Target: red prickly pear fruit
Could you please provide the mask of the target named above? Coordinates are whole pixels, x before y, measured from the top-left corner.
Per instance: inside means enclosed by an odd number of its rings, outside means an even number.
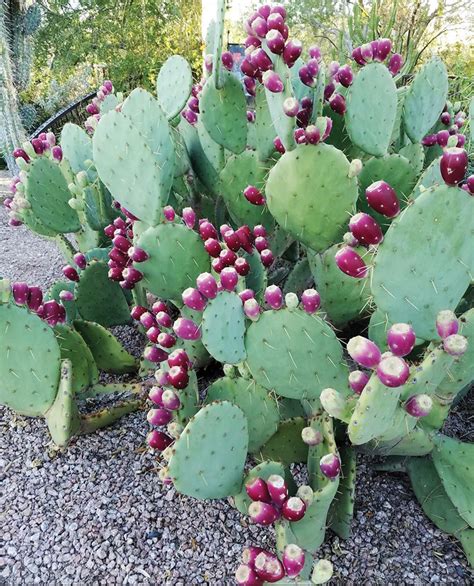
[[[349,374],[348,380],[350,388],[357,394],[360,395],[368,382],[370,378],[365,372],[359,370],[355,370]]]
[[[239,236],[232,229],[226,230],[223,235],[223,237],[224,241],[229,249],[235,252],[236,252],[240,249],[241,245]]]
[[[456,185],[463,180],[467,171],[468,163],[468,159],[467,152],[461,148],[453,147],[445,150],[440,161],[440,169],[442,177],[446,184],[451,185]]]
[[[252,65],[254,65],[256,69],[262,72],[266,72],[272,68],[272,61],[263,48],[260,47],[255,49],[250,53],[249,57],[251,61]]]
[[[267,19],[268,30],[279,30],[284,35],[284,27],[285,25],[284,18],[281,14],[277,12],[272,12]]]
[[[313,446],[321,444],[324,439],[321,432],[309,426],[302,429],[301,436],[303,442],[309,446]]]
[[[255,321],[259,318],[260,314],[260,307],[258,303],[255,298],[251,298],[244,301],[244,312],[247,317],[253,321]]]
[[[309,73],[308,67],[305,65],[299,69],[298,74],[301,82],[305,85],[312,88],[316,85],[316,80],[314,76]]]
[[[140,315],[139,320],[142,325],[148,330],[150,328],[156,325],[156,323],[155,316],[151,313],[147,311],[145,311]]]
[[[194,210],[190,207],[185,207],[182,211],[182,217],[187,227],[191,229],[194,227],[196,220],[196,214]]]
[[[390,327],[387,333],[387,343],[391,351],[394,355],[402,357],[408,355],[414,348],[416,340],[416,335],[411,325],[404,323],[397,323]]]
[[[290,521],[298,521],[303,518],[306,510],[306,505],[302,499],[298,497],[291,497],[283,502],[281,509],[282,516],[286,519]]]
[[[381,228],[374,218],[365,213],[359,212],[352,217],[349,223],[349,227],[351,232],[360,243],[366,246],[379,244],[383,239],[383,234]]]
[[[245,289],[239,293],[239,296],[242,301],[242,303],[245,303],[247,300],[256,298],[255,297],[255,294],[253,290],[251,289]]]
[[[267,480],[267,486],[268,490],[273,502],[279,506],[288,498],[288,490],[284,478],[279,475],[275,474],[270,476]]]
[[[177,366],[181,366],[187,370],[191,365],[190,359],[189,359],[188,355],[184,349],[178,348],[169,355],[167,361],[169,366],[172,367]]]
[[[350,339],[347,345],[347,350],[352,359],[362,366],[369,368],[375,368],[379,363],[381,359],[381,352],[375,343],[368,339],[361,336],[357,336]]]
[[[160,451],[164,451],[168,446],[172,444],[174,440],[169,436],[163,432],[156,430],[152,430],[148,435],[146,440],[149,446],[153,449]]]
[[[131,246],[128,250],[127,253],[130,259],[134,262],[139,263],[144,262],[149,259],[149,257],[148,253],[144,250],[138,247]]]
[[[158,338],[160,334],[160,329],[155,325],[154,325],[147,329],[146,334],[147,338],[153,343],[157,343],[158,342]]]
[[[400,71],[403,65],[403,56],[398,53],[394,53],[391,57],[388,64],[388,69],[392,76],[393,76],[397,75]]]
[[[122,281],[122,271],[123,271],[122,267],[111,267],[109,271],[108,272],[108,277],[110,280],[117,281]]]
[[[290,117],[296,117],[300,109],[300,107],[299,103],[297,99],[292,97],[291,97],[284,99],[283,106],[283,110],[286,115]]]
[[[280,16],[284,19],[286,19],[287,13],[285,8],[282,4],[278,3],[271,5],[270,15],[271,14],[280,14]]]
[[[33,287],[29,287],[28,294],[27,304],[29,309],[34,312],[38,311],[38,310],[42,303],[43,299],[43,294],[40,288],[36,286],[31,286]]]
[[[248,262],[245,258],[240,257],[235,261],[234,266],[235,270],[237,271],[238,275],[242,276],[246,276],[250,271],[250,266]]]
[[[255,240],[254,244],[257,251],[260,252],[268,248],[268,243],[267,239],[263,236],[257,236]]]
[[[116,248],[112,248],[108,255],[110,259],[115,261],[120,265],[124,267],[125,267],[128,261],[128,258],[123,252]]]
[[[306,65],[308,71],[311,76],[315,77],[318,75],[319,71],[319,61],[316,59],[313,58],[309,59]]]
[[[335,93],[329,98],[329,104],[332,110],[337,113],[337,114],[342,115],[345,113],[346,109],[346,104],[345,99],[341,94]]]
[[[168,375],[169,381],[172,386],[179,390],[186,388],[189,382],[189,376],[188,372],[184,367],[180,366],[174,366],[169,370]]]
[[[163,408],[159,408],[157,409],[153,408],[148,411],[147,416],[147,420],[150,425],[159,426],[167,425],[171,421],[172,417],[172,413],[168,410]]]
[[[69,265],[66,265],[62,270],[63,274],[67,279],[72,281],[74,282],[78,282],[79,280],[79,276],[75,268]]]
[[[235,573],[235,580],[237,585],[242,586],[263,586],[264,583],[262,579],[258,577],[255,571],[249,566],[245,564],[240,564],[237,569]]]
[[[267,503],[271,503],[271,498],[268,490],[267,485],[264,479],[258,477],[248,481],[245,485],[245,487],[247,494],[251,500],[255,501],[259,501]]]
[[[80,253],[76,253],[75,255],[74,253],[73,259],[78,268],[82,269],[82,270],[86,268],[87,264],[87,260],[84,254]]]
[[[104,233],[107,237],[111,238],[114,236],[115,228],[113,224],[110,224],[104,228]]]
[[[255,96],[256,94],[256,80],[253,78],[246,76],[244,76],[244,85],[246,90],[249,95]]]
[[[246,76],[250,78],[254,78],[257,76],[258,70],[252,62],[251,63],[250,56],[246,56],[242,61],[240,67],[242,73]]]
[[[458,357],[462,355],[466,352],[468,345],[468,341],[464,336],[457,334],[452,334],[443,339],[443,348],[445,352],[452,356]]]
[[[155,346],[147,346],[144,351],[144,358],[150,362],[159,363],[164,361],[167,359],[168,355],[164,350]]]
[[[257,11],[259,15],[265,19],[266,20],[269,16],[271,13],[271,9],[270,5],[266,4],[265,4],[261,6],[260,6]]]
[[[197,114],[200,112],[199,105],[199,100],[196,96],[191,96],[187,103],[188,108],[193,112]]]
[[[30,158],[24,149],[20,148],[18,148],[13,151],[13,156],[15,159],[19,158],[23,159],[26,163],[30,162]]]
[[[266,41],[268,49],[274,54],[280,55],[283,51],[285,47],[285,39],[281,32],[275,29],[271,29],[266,35]]]
[[[362,58],[367,62],[368,62],[372,61],[373,57],[373,48],[371,44],[372,43],[364,43],[360,48],[360,53]]]
[[[232,230],[232,228],[230,225],[226,224],[223,224],[219,227],[219,231],[222,237],[223,237],[225,233],[229,230]]]
[[[168,315],[169,311],[168,307],[164,301],[160,300],[157,301],[152,304],[152,313],[156,315],[161,312],[167,313]],[[168,326],[163,326],[166,327],[170,327]]]
[[[163,387],[153,386],[150,390],[148,397],[154,404],[162,408],[163,408],[162,396],[164,392],[164,391]]]
[[[257,37],[253,35],[248,35],[244,43],[245,48],[251,48],[249,47],[257,48],[261,46],[261,40]]]
[[[163,213],[166,220],[170,222],[174,221],[176,215],[175,211],[172,206],[168,205],[163,208]]]
[[[331,82],[327,84],[324,89],[324,98],[325,100],[329,100],[334,93],[335,91],[335,86],[334,82]]]
[[[279,75],[275,71],[268,70],[263,74],[262,79],[264,85],[266,89],[273,93],[279,93],[283,92],[284,85]]]
[[[222,64],[226,70],[231,71],[233,67],[234,62],[232,53],[230,51],[226,51],[222,53],[221,58]]]
[[[238,282],[239,275],[238,274],[234,267],[226,267],[221,271],[220,276],[220,282],[223,289],[227,291],[234,291],[235,288]]]
[[[189,319],[185,318],[178,318],[173,325],[173,329],[176,335],[180,338],[184,340],[197,340],[201,338],[201,333],[198,325],[193,321]]]
[[[393,388],[401,386],[406,382],[410,374],[409,368],[406,362],[400,356],[396,356],[390,353],[385,353],[378,364],[376,370],[378,378],[385,386]]]
[[[112,240],[112,242],[114,246],[115,247],[121,251],[126,253],[131,246],[131,242],[128,239],[121,235],[116,235]]]
[[[457,318],[454,312],[450,310],[444,310],[437,313],[436,324],[436,328],[439,336],[443,339],[450,335],[457,334],[459,329],[459,323]]]
[[[253,20],[251,27],[252,31],[256,36],[260,38],[264,38],[268,32],[268,28],[266,19],[260,16],[256,16],[258,17]]]
[[[315,59],[319,61],[321,60],[322,56],[321,50],[318,46],[314,45],[309,47],[309,54],[310,58]]]
[[[219,267],[216,269],[213,264],[213,269],[220,273],[223,268],[233,266],[237,259],[236,253],[229,249],[225,249],[220,252],[219,259],[214,259],[219,261]]]
[[[301,301],[303,308],[305,312],[311,314],[316,312],[319,308],[321,304],[321,298],[319,293],[314,289],[306,289],[301,296]]]
[[[340,66],[339,62],[335,61],[333,61],[329,64],[328,69],[328,74],[330,79],[333,80],[335,79],[339,70]]]
[[[278,137],[276,137],[273,142],[275,148],[278,153],[283,154],[287,151],[286,150],[280,138]]]
[[[217,238],[218,234],[216,229],[211,222],[205,219],[199,222],[199,232],[202,240],[205,241],[209,238]]]
[[[367,187],[365,194],[368,203],[371,208],[388,218],[392,218],[398,215],[400,211],[400,205],[395,191],[386,181],[376,181]]]
[[[172,319],[169,314],[163,311],[159,311],[155,316],[155,319],[157,323],[161,326],[166,328],[170,328],[172,324]]]
[[[247,121],[250,123],[254,123],[256,119],[256,113],[250,110],[247,110],[246,117],[247,115]]]
[[[259,577],[268,582],[273,583],[279,581],[284,577],[285,573],[284,567],[276,555],[272,554],[269,552],[262,552],[255,558],[255,571]]]
[[[160,368],[161,369],[156,370],[154,374],[155,379],[158,383],[160,386],[164,386],[170,384],[168,374],[165,370]]]
[[[217,296],[218,288],[217,283],[215,279],[211,274],[206,272],[199,275],[196,280],[197,288],[200,293],[209,299],[213,299]]]
[[[253,250],[253,242],[254,238],[250,229],[247,225],[240,226],[235,232],[239,239],[240,245],[247,253],[251,254]]]
[[[440,117],[440,120],[444,125],[449,126],[451,122],[451,115],[448,113],[450,112],[443,112]]]
[[[439,146],[443,148],[447,146],[450,135],[448,130],[440,130],[436,135],[437,143]]]
[[[248,509],[248,513],[252,521],[257,524],[264,525],[269,525],[273,523],[280,516],[279,512],[275,506],[269,503],[259,501],[255,501],[250,504]]]
[[[429,134],[431,135],[427,135],[421,140],[422,145],[428,147],[433,146],[438,143],[437,142],[437,134]]]
[[[339,457],[334,454],[330,453],[323,456],[320,460],[320,468],[322,473],[327,477],[331,479],[336,478],[339,474],[341,469],[341,465]]]
[[[24,282],[17,282],[12,284],[12,292],[15,303],[19,305],[23,305],[27,304],[28,299],[29,295],[29,286]]]
[[[281,290],[277,285],[272,285],[267,287],[264,294],[264,298],[266,302],[272,309],[277,310],[281,308],[283,304],[283,295]]]
[[[143,274],[138,270],[133,267],[128,267],[123,271],[122,275],[125,280],[129,283],[131,284],[135,284],[138,282],[143,279]]]
[[[267,232],[264,226],[262,225],[258,225],[253,228],[253,233],[255,238],[260,237],[266,237],[267,233]]]
[[[352,57],[356,63],[360,65],[360,66],[364,66],[366,63],[365,59],[362,56],[361,51],[361,47],[356,47],[352,52]]]
[[[283,53],[283,59],[285,63],[288,67],[292,67],[301,55],[302,51],[302,44],[299,40],[293,39],[295,40],[289,40],[286,44]]]
[[[255,560],[258,555],[265,550],[262,548],[254,546],[249,546],[243,549],[241,558],[243,563],[253,568],[254,566]]]
[[[345,65],[340,67],[337,73],[337,81],[342,85],[347,88],[352,84],[353,80],[353,73],[350,65]]]
[[[426,394],[412,395],[405,403],[404,408],[407,413],[412,416],[418,418],[427,416],[431,411],[433,406],[433,402],[430,396]]]
[[[298,576],[301,572],[304,566],[305,562],[305,554],[302,548],[295,544],[288,544],[284,549],[282,562],[287,576],[291,578]]]
[[[269,249],[265,249],[260,252],[260,256],[262,264],[266,267],[268,267],[272,265],[274,261],[274,256],[271,250]]]
[[[197,123],[198,119],[198,118],[197,114],[193,111],[191,109],[187,108],[181,112],[181,114],[187,121],[190,125],[193,125]]]
[[[456,145],[457,148],[461,148],[464,147],[466,140],[466,136],[463,134],[457,134],[457,140],[458,138]]]
[[[310,144],[317,144],[320,142],[321,138],[320,130],[314,125],[308,125],[304,131],[304,135],[307,143]]]
[[[56,162],[61,162],[63,157],[63,152],[61,146],[57,145],[52,147],[51,152],[54,160],[58,161]]]
[[[182,299],[184,304],[191,309],[199,311],[203,311],[207,303],[207,299],[201,295],[201,294],[197,289],[189,287],[183,291],[182,295]]]
[[[260,191],[257,187],[249,185],[244,189],[243,193],[248,202],[252,204],[257,206],[261,206],[265,204],[265,199]]]
[[[168,349],[173,347],[174,346],[176,342],[176,338],[170,334],[165,332],[161,332],[158,337],[157,340],[158,344],[163,347]]]
[[[336,253],[335,258],[336,263],[339,269],[346,274],[354,278],[363,278],[367,276],[368,272],[368,268],[360,255],[350,246],[344,246]]]
[[[163,392],[162,398],[163,407],[171,411],[177,410],[181,407],[181,402],[177,394],[172,389],[168,389]]]
[[[134,288],[135,284],[135,283],[128,280],[121,280],[119,283],[119,284],[123,289],[130,290]]]
[[[86,108],[87,113],[91,115],[95,115],[100,113],[99,107],[95,104],[93,103],[91,103],[87,105]]]
[[[378,46],[377,51],[376,60],[383,62],[387,58],[391,51],[392,47],[392,43],[390,39],[386,38],[382,38],[378,40]]]

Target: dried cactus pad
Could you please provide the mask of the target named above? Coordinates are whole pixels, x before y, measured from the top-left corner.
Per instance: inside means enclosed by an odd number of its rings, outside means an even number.
[[[57,392],[60,375],[60,350],[52,329],[36,315],[29,312],[26,308],[17,306],[13,304],[0,304],[0,403],[9,407],[16,412],[30,416],[35,416],[44,414],[54,401]]]

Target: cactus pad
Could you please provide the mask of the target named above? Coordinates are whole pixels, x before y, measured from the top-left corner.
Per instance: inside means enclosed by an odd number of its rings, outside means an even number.
[[[45,296],[45,301],[50,300],[55,300],[59,303],[63,304],[65,308],[68,322],[72,322],[77,316],[77,312],[75,302],[75,300],[69,301],[61,301],[60,296],[61,291],[65,290],[69,291],[74,294],[75,290],[75,282],[69,281],[65,281],[59,280],[54,283],[47,292]]]
[[[356,457],[355,450],[348,446],[343,446],[340,451],[342,466],[341,478],[337,494],[331,504],[328,516],[328,523],[330,528],[342,539],[349,539],[351,532],[351,524],[353,516],[355,497],[356,467]]]
[[[89,181],[93,181],[98,177],[95,168],[85,166],[85,161],[93,159],[92,141],[90,137],[83,128],[73,123],[66,123],[61,132],[61,145],[64,159],[68,161],[74,174],[76,174],[82,171],[86,171]]]
[[[324,250],[343,235],[349,215],[353,211],[357,197],[357,178],[348,178],[349,162],[343,153],[330,145],[320,144],[318,145],[302,145],[291,151],[285,153],[270,172],[266,187],[267,204],[271,213],[282,227],[300,241],[316,251]]]
[[[81,227],[77,213],[69,206],[68,202],[71,197],[67,182],[58,165],[47,157],[39,157],[31,162],[28,166],[28,178],[25,196],[31,206],[31,211],[37,221],[47,229],[60,233],[77,232]]]
[[[276,132],[272,120],[265,94],[264,86],[259,85],[256,90],[255,105],[255,112],[256,116],[254,125],[256,140],[256,147],[259,160],[264,161],[271,157],[275,149],[273,142],[276,136]]]
[[[73,376],[73,368],[70,360],[63,360],[61,364],[61,377],[57,395],[53,404],[45,414],[45,417],[51,437],[54,443],[59,446],[66,446],[72,436],[78,432],[80,428],[80,416],[74,399]]]
[[[228,402],[214,402],[202,408],[189,422],[172,448],[172,457],[169,463],[169,473],[177,490],[186,495],[201,499],[222,498],[237,494],[241,488],[248,443],[247,419],[241,409]]]
[[[199,139],[203,150],[206,157],[217,173],[219,173],[225,164],[224,148],[212,139],[200,119],[195,126],[198,132]]]
[[[201,326],[202,334],[202,343],[213,358],[223,363],[235,364],[246,359],[246,351],[244,343],[245,325],[245,317],[242,302],[239,296],[235,292],[221,291],[216,298],[209,301],[203,313]]]
[[[258,455],[261,459],[278,461],[285,465],[289,465],[298,462],[306,462],[308,454],[308,446],[303,441],[301,437],[302,430],[306,425],[305,418],[294,418],[281,422],[276,432],[260,450]]]
[[[419,142],[430,130],[437,121],[445,105],[448,93],[448,74],[445,66],[439,58],[433,58],[420,69],[410,87],[404,101],[403,121],[406,133],[413,142]]]
[[[233,378],[223,377],[214,382],[207,390],[206,403],[219,400],[228,401],[238,406],[244,413],[247,418],[249,438],[248,451],[254,453],[271,438],[278,428],[279,420],[279,412],[277,402],[269,395],[268,391],[253,381],[240,378]]]
[[[268,107],[273,123],[274,133],[274,139],[277,135],[281,139],[282,143],[287,150],[294,148],[295,142],[293,133],[296,126],[295,119],[288,116],[284,113],[283,104],[286,99],[293,96],[292,87],[289,70],[282,58],[278,56],[274,61],[274,67],[275,71],[280,77],[284,85],[284,92],[274,93],[265,88],[265,94]]]
[[[52,329],[36,315],[28,312],[24,307],[20,307],[13,304],[0,304],[0,367],[0,403],[9,407],[16,412],[29,416],[42,415],[53,403],[57,392],[60,375],[60,350]]]
[[[67,325],[59,324],[54,327],[54,332],[60,348],[62,360],[69,360],[72,368],[72,377],[71,386],[74,394],[78,393],[84,389],[98,381],[98,369],[91,351],[86,343],[79,333]]]
[[[150,291],[157,296],[167,299],[173,299],[180,302],[181,294],[187,287],[194,287],[197,276],[203,272],[209,271],[210,265],[209,257],[197,233],[181,224],[168,223],[149,228],[141,234],[136,245],[146,251],[149,255],[149,259],[145,262],[137,264],[136,268],[142,272],[144,276],[142,283]]]
[[[264,312],[259,319],[248,327],[245,343],[247,351],[247,364],[255,380],[267,389],[276,391],[279,395],[293,399],[317,398],[323,388],[332,387],[341,390],[347,387],[347,367],[343,362],[341,345],[331,327],[317,315],[309,315],[299,309],[294,310],[282,309],[277,311],[273,310]]]
[[[348,92],[347,99],[347,110],[345,116],[346,129],[353,143],[366,152],[375,156],[382,156],[386,154],[389,146],[395,121],[397,108],[397,93],[394,81],[386,66],[380,63],[370,63],[360,70]]]
[[[376,305],[387,314],[392,323],[402,322],[411,323],[418,337],[426,340],[437,339],[435,324],[437,312],[446,309],[455,309],[471,281],[474,270],[474,245],[472,237],[474,226],[474,200],[460,189],[444,185],[437,188],[431,188],[420,195],[392,224],[378,248],[372,279],[372,291]],[[444,238],[445,234],[450,234],[450,238]]]
[[[434,186],[437,186],[444,183],[441,175],[440,168],[440,160],[441,159],[437,158],[431,162],[431,163],[425,170],[420,177],[414,188],[411,196],[413,199],[419,196],[422,192],[424,190]]]
[[[157,97],[159,104],[169,120],[177,116],[185,106],[191,92],[192,84],[192,71],[190,66],[186,59],[179,55],[173,55],[165,61],[160,70],[157,79]]]

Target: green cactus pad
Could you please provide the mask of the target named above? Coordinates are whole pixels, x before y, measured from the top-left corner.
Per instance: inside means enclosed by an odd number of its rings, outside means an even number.
[[[198,132],[199,139],[203,150],[206,157],[217,173],[219,173],[223,168],[225,164],[225,153],[224,148],[212,139],[200,119],[197,123],[195,126]]]
[[[70,123],[66,123],[61,132],[61,139],[60,143],[63,151],[63,158],[67,160],[74,174],[76,174],[82,171],[86,171],[89,181],[93,181],[98,177],[95,168],[85,165],[85,161],[89,161],[93,160],[92,140],[85,130],[76,124]]]
[[[108,279],[108,267],[106,263],[102,261],[93,261],[81,272],[80,279],[75,288],[76,296],[76,307],[82,319],[90,321],[94,321],[105,327],[109,327],[130,322],[130,314],[128,304],[126,298],[122,289],[118,283]]]
[[[13,304],[0,304],[0,404],[8,406],[16,412],[30,416],[42,415],[53,403],[57,392],[60,375],[60,350],[52,329],[36,315],[28,312],[24,307],[20,307]]]
[[[100,104],[100,111],[101,115],[102,115],[116,108],[122,100],[122,94],[118,94],[121,96],[120,101],[116,94],[108,94]]]
[[[387,387],[373,374],[361,394],[355,408],[348,426],[348,433],[352,444],[357,445],[363,444],[383,434],[391,426],[393,417],[398,406],[398,402],[402,391],[402,387],[392,388]]]
[[[474,499],[472,498],[474,482],[474,444],[468,444],[440,434],[435,436],[433,439],[435,446],[432,455],[433,462],[442,482],[444,489],[456,508],[460,516],[472,527],[474,527]]]
[[[313,279],[309,263],[308,258],[303,257],[295,263],[285,282],[283,293],[286,294],[290,292],[293,292],[300,296],[304,290],[311,286]]]
[[[404,100],[403,119],[405,132],[413,142],[419,142],[430,130],[437,121],[442,112],[445,105],[448,93],[448,74],[445,66],[439,58],[433,58],[420,69],[412,83]]]
[[[372,277],[372,291],[376,305],[387,314],[392,323],[404,322],[412,324],[418,338],[428,340],[438,338],[435,328],[436,315],[443,309],[455,309],[471,281],[474,270],[474,244],[472,236],[474,229],[474,200],[458,188],[444,185],[424,192],[393,222],[378,250]],[[444,238],[445,234],[450,234],[450,239]],[[412,245],[416,237],[416,246]]]
[[[31,206],[31,212],[37,221],[47,229],[59,233],[69,233],[78,231],[81,227],[77,213],[69,206],[68,202],[71,197],[67,182],[57,163],[46,157],[39,157],[31,162],[28,166],[28,179],[25,192],[25,196]]]
[[[328,526],[342,539],[348,539],[351,534],[351,524],[353,517],[355,497],[356,467],[356,458],[355,449],[345,446],[340,449],[342,467],[341,478],[337,494],[331,504],[328,516]]]
[[[294,418],[281,422],[276,432],[260,450],[258,456],[261,459],[266,460],[268,459],[281,462],[282,464],[287,465],[298,462],[306,462],[308,454],[308,447],[303,441],[301,437],[302,430],[306,425],[305,418]]]
[[[225,400],[204,406],[189,422],[172,448],[173,455],[169,463],[169,473],[177,490],[182,493],[200,499],[222,498],[240,493],[248,444],[247,420],[242,410]]]
[[[196,372],[193,370],[189,372],[189,382],[186,388],[179,391],[179,396],[181,403],[180,407],[174,414],[177,421],[184,426],[198,412],[200,403],[197,377]]]
[[[277,432],[280,416],[277,402],[269,395],[268,391],[253,381],[240,378],[233,378],[223,377],[214,382],[207,390],[206,403],[219,400],[228,401],[238,406],[244,413],[247,418],[249,438],[248,449],[250,453],[256,452]]]
[[[198,369],[206,367],[211,359],[201,340],[182,340],[178,338],[176,343],[176,347],[183,348],[187,353],[189,358],[192,363],[194,368]],[[181,316],[191,319],[197,323],[201,320],[202,312],[194,311],[185,306],[181,307]]]
[[[440,168],[440,158],[436,158],[425,170],[420,177],[413,190],[411,197],[414,199],[420,195],[424,190],[434,186],[442,185],[444,182],[441,175]]]
[[[342,272],[338,267],[335,261],[335,255],[345,244],[336,244],[319,255],[308,249],[308,258],[314,279],[316,288],[321,296],[321,309],[326,312],[330,321],[337,327],[345,325],[352,320],[359,319],[370,310],[369,300],[371,295],[369,279],[355,279]],[[363,257],[366,264],[370,266],[373,260],[373,255],[365,249],[359,247],[355,250]]]
[[[246,275],[245,280],[246,287],[251,289],[254,291],[256,299],[261,299],[268,282],[266,269],[261,262],[260,256],[256,250],[252,254],[244,253],[244,256],[249,263],[250,267],[250,272]]]
[[[331,327],[317,315],[310,315],[301,310],[282,309],[266,311],[248,327],[245,343],[247,351],[247,364],[255,380],[267,389],[276,391],[279,395],[294,399],[317,398],[323,388],[332,387],[343,391],[347,386],[348,368],[343,362],[341,345]]]
[[[138,239],[136,246],[144,249],[149,255],[149,259],[142,263],[137,264],[136,268],[142,272],[144,276],[142,283],[148,290],[159,297],[181,301],[181,293],[188,287],[195,287],[197,275],[210,270],[210,262],[209,257],[198,234],[182,224],[167,223],[148,228]]]
[[[268,167],[258,159],[256,152],[248,150],[238,155],[230,156],[220,175],[218,190],[224,200],[232,218],[238,225],[245,224],[252,228],[256,225],[263,224],[269,232],[274,228],[274,220],[266,206],[256,206],[248,202],[243,194],[246,187],[252,185],[264,192],[266,179],[268,172]]]
[[[69,281],[64,281],[60,280],[55,282],[48,291],[44,297],[45,301],[50,300],[56,300],[59,304],[59,302],[65,306],[67,320],[70,324],[77,316],[77,311],[75,303],[75,300],[69,301],[60,301],[60,295],[61,291],[65,290],[69,291],[74,294],[75,292],[75,282]]]
[[[345,121],[347,131],[353,143],[369,154],[376,156],[382,156],[386,154],[389,146],[396,117],[397,103],[397,93],[394,81],[386,66],[380,63],[371,63],[362,68],[355,78],[353,83],[349,89],[346,102],[347,106]]]
[[[415,394],[437,394],[437,386],[449,372],[455,358],[444,351],[442,345],[434,347],[428,347],[421,361],[412,371],[410,377],[403,387],[402,398],[404,400]]]
[[[415,172],[416,176],[419,176],[423,169],[425,156],[425,152],[423,146],[419,143],[410,143],[400,149],[399,154],[405,157],[409,161],[411,166]]]
[[[411,458],[407,463],[407,470],[409,475],[413,490],[424,512],[433,523],[442,530],[448,533],[457,534],[467,527],[467,524],[459,514],[442,485],[440,478],[432,461],[428,458]]]
[[[270,172],[266,187],[267,204],[271,213],[282,227],[300,241],[316,251],[324,250],[344,234],[350,214],[354,209],[357,196],[357,178],[348,178],[349,162],[343,153],[330,145],[320,144],[318,145],[300,145],[295,149],[284,154]]]
[[[274,58],[274,70],[280,77],[284,85],[284,92],[274,93],[265,88],[265,94],[268,107],[273,123],[274,133],[274,139],[277,135],[281,140],[286,150],[291,150],[295,147],[294,132],[296,125],[295,118],[290,117],[285,114],[283,108],[283,104],[286,99],[293,96],[290,71],[280,56]]]
[[[389,349],[386,340],[387,332],[391,325],[388,321],[388,316],[383,312],[377,308],[372,314],[370,318],[368,332],[368,338],[377,344],[380,350],[385,351]]]
[[[314,446],[309,446],[307,456],[308,483],[314,491],[319,490],[331,482],[322,472],[320,468],[320,459],[325,455],[329,453],[338,454],[337,447],[335,442],[333,420],[329,415],[320,408],[320,403],[318,399],[312,407],[312,416],[308,420],[307,425],[322,435],[322,441],[318,444]]]
[[[209,301],[203,313],[201,327],[203,344],[212,357],[222,363],[236,364],[246,359],[246,351],[244,343],[245,327],[245,316],[242,302],[239,296],[233,292],[223,291],[218,294],[216,298]]]
[[[70,360],[72,368],[72,381],[71,383],[73,394],[79,393],[84,389],[98,381],[98,369],[91,351],[86,343],[79,333],[67,325],[59,324],[54,327],[54,332],[61,351],[61,360]]]
[[[401,437],[398,437],[386,442],[382,442],[377,439],[372,441],[368,444],[362,446],[361,451],[369,453],[373,455],[378,455],[386,457],[393,456],[422,456],[431,453],[433,449],[433,443],[429,434],[419,427],[415,427],[412,431]]]
[[[214,141],[234,153],[241,153],[246,148],[247,132],[246,102],[242,85],[239,79],[228,71],[222,71],[221,75],[222,85],[220,89],[216,88],[213,75],[205,85],[200,96],[200,118],[209,134]]]
[[[470,565],[474,567],[474,529],[466,529],[457,535],[462,546],[465,554]]]
[[[234,505],[242,514],[247,515],[248,513],[248,508],[252,502],[245,489],[245,485],[252,480],[256,478],[260,478],[267,480],[272,475],[277,475],[285,477],[285,467],[280,462],[264,461],[259,464],[250,470],[244,478],[243,485],[241,492],[235,495],[233,499]]]
[[[98,323],[81,320],[74,320],[74,326],[84,340],[90,350],[98,368],[104,371],[118,374],[135,372],[138,367],[138,361],[124,349],[122,345],[114,336]]]
[[[275,150],[274,141],[276,135],[268,105],[265,95],[265,90],[263,86],[259,85],[256,90],[255,105],[255,113],[256,117],[254,125],[256,137],[256,145],[259,161],[265,161],[271,157]]]
[[[102,117],[93,137],[93,154],[99,176],[114,198],[136,216],[144,218],[151,223],[159,222],[162,207],[166,204],[173,180],[174,170],[174,148],[167,121],[156,100],[144,90],[136,89],[123,104],[122,112],[110,111]]]
[[[157,98],[160,106],[169,120],[174,118],[183,110],[190,95],[193,81],[191,68],[186,59],[179,55],[173,55],[167,59],[160,69],[157,79]]]
[[[69,441],[80,429],[80,418],[77,406],[74,399],[73,374],[73,367],[70,360],[63,360],[61,363],[61,377],[56,398],[53,404],[45,414],[45,417],[51,437],[54,443],[59,446],[66,446]]]

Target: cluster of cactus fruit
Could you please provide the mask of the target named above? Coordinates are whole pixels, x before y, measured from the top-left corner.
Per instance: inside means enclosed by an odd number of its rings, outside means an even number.
[[[445,67],[437,57],[426,62],[406,87],[400,74],[402,60],[385,37],[360,46],[352,52],[353,65],[332,62],[326,68],[319,48],[311,47],[306,55],[299,40],[290,37],[283,5],[263,5],[248,20],[243,82],[231,73],[233,56],[223,50],[224,0],[208,37],[203,79],[194,84],[189,64],[180,56],[171,57],[158,72],[157,97],[137,88],[125,99],[106,81],[88,108],[87,132],[71,124],[63,129],[59,147],[50,133],[15,152],[21,172],[8,203],[12,225],[22,223],[61,244],[70,264],[63,270],[67,280],[55,286],[57,322],[51,324],[47,302],[32,304],[24,286],[14,285],[13,298],[30,320],[43,314],[50,327],[73,327],[97,350],[89,330],[134,320],[147,339],[139,373],[151,381],[148,444],[160,460],[160,479],[184,494],[201,499],[226,498],[253,522],[275,526],[276,553],[251,546],[245,550],[235,576],[238,584],[289,583],[323,583],[333,575],[330,561],[316,560],[327,526],[344,539],[349,535],[354,503],[357,451],[384,457],[387,468],[406,471],[423,509],[436,525],[459,539],[471,563],[474,559],[473,447],[441,433],[451,406],[463,396],[474,378],[474,316],[472,288],[474,269],[474,176],[466,177],[469,161],[465,146],[472,142],[474,104],[470,106],[470,140],[458,131],[468,122],[461,106],[447,101],[448,79]],[[222,365],[223,375],[204,388],[198,386],[197,372],[212,362]],[[18,393],[19,383],[12,375],[7,393]],[[21,311],[9,301],[1,307]],[[1,400],[21,412],[26,411],[5,399]],[[255,102],[248,110],[246,94]]]

